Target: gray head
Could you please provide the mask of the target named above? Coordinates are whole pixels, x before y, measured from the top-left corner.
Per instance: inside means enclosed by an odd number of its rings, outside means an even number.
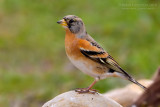
[[[61,20],[57,22],[57,23],[62,25],[65,29],[69,29],[72,33],[77,34],[85,32],[85,27],[83,22],[82,19],[74,15],[68,15],[66,16]]]

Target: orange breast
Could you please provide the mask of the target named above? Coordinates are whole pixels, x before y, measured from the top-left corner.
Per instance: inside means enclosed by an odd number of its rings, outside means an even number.
[[[68,57],[74,57],[76,59],[81,56],[80,50],[78,44],[78,38],[76,38],[75,34],[71,33],[68,29],[66,29],[65,44],[66,54],[67,52]]]
[[[96,51],[99,50],[95,47],[91,46],[89,42],[83,39],[80,39],[75,36],[77,35],[75,35],[68,30],[66,30],[65,43],[65,45],[66,53],[72,63],[78,68],[82,71],[93,77],[96,77],[97,75],[101,76],[101,75],[106,72],[105,71],[106,68],[102,69],[97,69],[97,65],[98,67],[100,66],[101,68],[101,65],[84,56],[80,51],[80,48],[96,50]],[[77,62],[78,60],[78,64]]]

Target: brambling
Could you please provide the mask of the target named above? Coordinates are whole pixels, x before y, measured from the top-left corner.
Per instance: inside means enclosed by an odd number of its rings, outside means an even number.
[[[71,62],[79,69],[83,72],[95,78],[94,82],[87,88],[79,89],[76,90],[77,92],[82,93],[93,92],[94,94],[95,90],[93,89],[91,89],[96,82],[102,79],[104,79],[108,77],[120,77],[124,79],[126,79],[132,82],[145,89],[146,87],[140,84],[125,71],[120,67],[118,63],[114,60],[112,56],[107,53],[94,39],[86,32],[85,26],[81,18],[78,17],[74,15],[67,15],[61,20],[57,22],[58,24],[62,25],[65,29],[66,33],[65,38],[65,47],[66,53]]]

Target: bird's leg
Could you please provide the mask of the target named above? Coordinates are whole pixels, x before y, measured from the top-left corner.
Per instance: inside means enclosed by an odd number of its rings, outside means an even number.
[[[81,93],[90,93],[94,94],[98,91],[94,89],[91,89],[97,81],[97,79],[95,79],[93,83],[87,88],[79,88],[75,90],[76,92]]]
[[[86,89],[89,90],[94,86],[94,85],[97,81],[96,78],[91,85]]]

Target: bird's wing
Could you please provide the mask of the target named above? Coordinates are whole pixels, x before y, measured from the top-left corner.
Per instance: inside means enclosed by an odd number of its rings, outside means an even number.
[[[135,79],[130,76],[127,72],[122,69],[119,65],[107,52],[103,50],[104,49],[99,46],[101,45],[98,45],[92,38],[91,41],[89,41],[86,39],[80,39],[79,44],[80,52],[86,57],[100,64],[108,67],[109,68],[109,72],[112,73],[116,72],[117,73],[118,73],[120,77],[124,78],[136,84],[145,89],[146,89],[146,87],[137,82]]]
[[[79,43],[79,48],[81,53],[86,57],[99,63],[104,64],[103,59],[103,58],[107,58],[108,57],[108,53],[107,52],[103,50],[103,48],[98,45],[95,41],[89,41],[85,39],[80,39],[78,43]]]
[[[118,64],[113,58],[114,57],[112,57],[104,50],[103,49],[98,43],[93,40],[95,39],[92,39],[91,37],[86,39],[81,39],[79,40],[79,44],[80,52],[86,57],[92,60],[105,66],[106,66],[114,71],[124,72],[123,71],[125,70],[122,70]]]

